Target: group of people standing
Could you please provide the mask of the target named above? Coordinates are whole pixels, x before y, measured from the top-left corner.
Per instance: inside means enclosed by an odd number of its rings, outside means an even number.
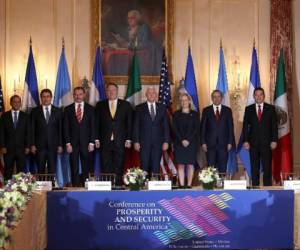
[[[107,100],[99,101],[95,108],[85,102],[85,89],[81,87],[74,88],[73,93],[74,102],[62,110],[52,105],[52,91],[44,88],[40,93],[41,105],[35,108],[28,114],[20,110],[21,106],[21,98],[17,95],[12,96],[10,100],[11,110],[4,113],[0,120],[0,151],[4,155],[5,167],[4,175],[5,179],[11,178],[15,164],[18,172],[22,171],[25,165],[26,154],[33,153],[35,157],[39,174],[50,173],[55,173],[57,155],[65,151],[70,155],[72,186],[82,186],[89,173],[93,171],[93,165],[91,153],[96,149],[101,151],[101,173],[112,173],[116,175],[116,185],[121,186],[124,169],[125,149],[133,147],[140,155],[141,168],[146,171],[150,177],[155,174],[159,174],[162,152],[168,150],[173,145],[176,164],[178,168],[179,186],[191,188],[194,174],[194,167],[197,162],[197,155],[200,145],[206,153],[208,165],[215,166],[221,173],[226,173],[228,153],[235,144],[234,129],[231,109],[222,104],[222,93],[218,90],[214,90],[211,95],[212,104],[203,109],[202,116],[200,122],[200,114],[191,108],[191,97],[187,94],[181,94],[180,99],[180,108],[175,112],[170,121],[166,106],[157,102],[157,93],[154,87],[148,87],[145,93],[146,101],[133,109],[129,102],[118,98],[118,86],[110,82],[106,87]],[[244,147],[250,152],[252,175],[252,185],[259,185],[260,164],[262,164],[264,176],[264,185],[272,185],[271,160],[271,150],[276,147],[277,137],[277,126],[275,110],[273,106],[264,102],[265,94],[263,88],[256,88],[254,92],[255,104],[246,107],[243,127]]]

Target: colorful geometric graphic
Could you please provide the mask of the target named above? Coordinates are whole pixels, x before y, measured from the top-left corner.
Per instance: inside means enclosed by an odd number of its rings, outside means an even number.
[[[186,196],[181,198],[177,197],[169,200],[164,199],[157,202],[170,214],[177,220],[168,223],[168,229],[155,231],[154,234],[160,242],[166,245],[183,239],[200,238],[204,236],[210,236],[229,233],[231,230],[221,223],[229,218],[222,210],[224,210],[230,206],[226,203],[234,198],[228,193],[221,193],[220,195],[212,194],[208,196],[200,196],[196,197]]]

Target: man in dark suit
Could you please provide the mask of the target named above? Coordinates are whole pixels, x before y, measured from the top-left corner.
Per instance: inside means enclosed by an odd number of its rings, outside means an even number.
[[[125,147],[130,149],[131,145],[132,114],[132,109],[130,103],[124,100],[118,99],[118,85],[111,83],[107,85],[106,90],[108,100],[105,100],[97,103],[96,108],[96,148],[101,148],[102,172],[105,173],[112,173],[116,174],[116,185],[118,186],[122,185],[122,179],[124,168]]]
[[[66,107],[64,111],[64,121],[63,128],[65,141],[66,145],[66,149],[70,156],[71,169],[72,183],[73,186],[82,186],[85,180],[88,176],[89,168],[91,165],[90,157],[89,153],[94,150],[95,136],[95,128],[94,111],[93,107],[88,104],[84,102],[85,95],[85,91],[83,87],[75,87],[73,93],[74,103]]]
[[[200,138],[202,147],[206,153],[207,157],[208,165],[217,167],[218,171],[222,173],[226,173],[227,167],[228,153],[231,149],[235,142],[234,136],[234,132],[232,112],[230,108],[222,104],[222,92],[218,90],[214,90],[211,95],[211,97],[213,104],[203,109],[202,117],[201,122],[201,134]]]
[[[17,173],[23,171],[25,164],[25,155],[29,153],[29,119],[28,115],[20,110],[21,106],[21,98],[17,95],[13,95],[10,99],[11,110],[6,112],[1,116],[0,125],[0,149],[4,156],[5,169],[4,170],[4,177],[6,180],[11,179],[13,172],[15,162],[16,164]]]
[[[38,168],[38,174],[45,174],[47,165],[47,173],[56,173],[56,163],[57,153],[62,153],[62,113],[60,109],[52,105],[51,106],[52,97],[52,93],[50,89],[43,89],[40,94],[41,102],[42,104],[31,111],[31,152],[36,155],[36,157]]]
[[[274,106],[264,102],[265,98],[264,88],[259,87],[254,90],[254,97],[255,103],[246,107],[244,117],[243,128],[244,148],[250,151],[251,172],[252,182],[252,186],[259,186],[260,165],[262,164],[263,172],[263,183],[266,187],[272,185],[272,150],[277,147],[278,131],[275,108]]]
[[[135,115],[134,124],[134,129],[133,138],[135,151],[136,150],[140,152],[140,157],[142,169],[148,172],[149,176],[152,174],[158,174],[160,169],[160,160],[162,155],[162,151],[168,150],[170,138],[168,115],[166,109],[163,105],[156,102],[157,94],[155,88],[149,87],[146,91],[146,95],[147,101],[137,106]]]

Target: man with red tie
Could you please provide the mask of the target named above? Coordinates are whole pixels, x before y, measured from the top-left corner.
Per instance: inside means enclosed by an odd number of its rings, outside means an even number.
[[[264,186],[272,186],[272,155],[271,151],[276,148],[277,144],[278,136],[278,132],[276,114],[274,106],[264,102],[265,98],[265,93],[263,88],[257,87],[254,91],[254,97],[255,103],[246,107],[244,116],[243,129],[243,134],[244,140],[243,145],[245,149],[249,150],[250,155],[251,169],[252,186],[259,186],[260,167],[262,164],[263,172],[263,182]]]
[[[211,95],[211,99],[213,104],[204,108],[202,113],[200,141],[201,141],[202,149],[206,152],[207,160],[209,166],[215,166],[220,173],[226,173],[227,167],[228,153],[231,149],[234,144],[234,128],[233,121],[232,112],[230,108],[226,106],[221,104],[223,96],[221,90],[214,90]]]
[[[83,87],[75,87],[73,93],[74,103],[66,107],[64,111],[64,136],[66,145],[66,149],[70,156],[72,184],[72,186],[82,186],[85,180],[88,176],[89,168],[91,165],[89,153],[94,150],[95,136],[95,130],[94,111],[93,107],[88,104],[84,102],[85,95],[85,91]]]

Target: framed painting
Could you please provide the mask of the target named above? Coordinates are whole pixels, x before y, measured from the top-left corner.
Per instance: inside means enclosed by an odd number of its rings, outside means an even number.
[[[159,84],[160,70],[163,51],[164,49],[168,60],[170,80],[172,81],[172,70],[171,57],[173,48],[174,0],[92,0],[92,51],[91,55],[94,57],[96,45],[101,44],[102,54],[102,67],[104,78],[106,82],[113,82],[117,84],[127,84],[134,52],[139,58],[139,62],[142,84]],[[91,58],[91,62],[95,59]]]

